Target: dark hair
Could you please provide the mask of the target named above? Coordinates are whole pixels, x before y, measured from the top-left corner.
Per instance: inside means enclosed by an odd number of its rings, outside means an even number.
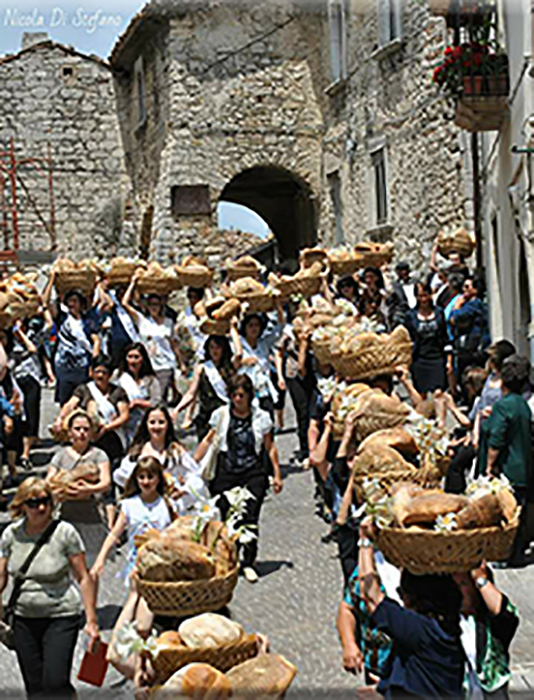
[[[122,353],[119,363],[119,373],[130,373],[128,369],[127,355],[132,351],[136,351],[139,352],[142,358],[142,363],[139,375],[141,379],[147,376],[153,376],[155,375],[150,358],[144,344],[140,342],[132,343],[126,346]]]
[[[397,272],[405,270],[410,270],[410,264],[406,261],[401,261],[397,263],[395,267],[395,271]]]
[[[452,272],[447,275],[447,281],[449,286],[453,292],[461,293],[464,282],[464,277],[456,272],[452,273]]]
[[[496,370],[500,372],[503,364],[506,359],[516,353],[515,347],[510,341],[503,339],[492,344],[487,351],[489,359]]]
[[[134,469],[126,481],[123,492],[121,496],[121,500],[131,497],[141,492],[137,481],[137,477],[140,471],[146,471],[153,475],[157,475],[159,478],[156,490],[162,497],[166,497],[167,487],[164,474],[164,467],[158,459],[152,456],[147,455],[139,458]]]
[[[128,453],[131,458],[136,459],[139,455],[143,447],[150,439],[148,428],[148,420],[151,413],[155,411],[160,411],[163,413],[167,423],[167,427],[165,435],[165,448],[167,449],[174,444],[179,444],[175,434],[173,423],[169,411],[163,403],[159,403],[154,406],[147,409],[135,433]]]
[[[205,292],[204,288],[189,287],[187,290],[187,296],[188,296],[192,293],[196,295],[199,301],[203,299],[205,294]]]
[[[465,387],[469,387],[472,389],[475,396],[479,396],[483,389],[488,373],[484,368],[470,366],[462,373],[461,382]]]
[[[365,307],[368,302],[376,304],[378,310],[379,303],[380,305],[380,300],[376,298],[371,296],[366,292],[363,293],[358,302],[358,312],[362,315],[366,315],[366,311]]]
[[[148,294],[147,294],[145,299],[147,303],[151,301],[151,300],[155,300],[159,303],[163,305],[165,304],[165,297],[162,295],[154,293],[150,293]]]
[[[370,379],[367,382],[371,388],[382,388],[377,385],[384,383],[386,386],[385,394],[386,392],[389,396],[393,391],[393,374],[379,374],[381,375],[376,375]]]
[[[434,302],[432,296],[432,290],[430,285],[428,282],[422,283],[424,282],[417,282],[414,286],[414,293],[417,298],[420,292],[427,293],[430,297],[430,303],[433,308],[434,306]],[[416,304],[416,308],[419,308],[419,301],[417,300]]]
[[[108,371],[111,376],[114,368],[112,360],[107,356],[103,354],[99,354],[91,360],[91,368],[94,372],[94,370],[99,367],[104,367]]]
[[[377,278],[377,285],[379,289],[384,289],[385,285],[383,275],[380,269],[376,267],[372,266],[368,266],[363,270],[362,277],[364,279],[366,274],[370,272],[370,273],[374,274]]]
[[[250,406],[254,398],[255,394],[254,386],[249,376],[241,374],[235,377],[235,378],[231,383],[229,389],[229,394],[230,398],[235,394],[237,390],[242,389],[247,394],[249,401]]]
[[[86,298],[81,291],[77,290],[69,290],[64,297],[64,302],[66,305],[71,298],[77,298],[79,301],[82,307],[85,307],[87,302]]]
[[[514,354],[504,360],[501,370],[501,378],[502,384],[509,392],[520,394],[529,380],[531,366],[528,358],[518,354]]]
[[[342,288],[350,285],[352,288],[356,297],[358,297],[359,292],[359,288],[358,284],[354,278],[350,275],[344,275],[337,280],[336,287],[337,296],[342,297],[341,290]]]
[[[436,620],[443,630],[451,636],[460,636],[460,613],[462,602],[462,595],[451,575],[428,574],[417,576],[405,569],[401,573],[400,587],[403,595],[407,600],[410,608],[420,614]]]
[[[212,342],[222,348],[222,356],[221,365],[226,366],[231,364],[232,356],[233,355],[229,340],[226,336],[214,335],[210,335],[204,343],[204,361],[206,362],[211,359],[209,351],[209,347]]]
[[[253,320],[258,320],[260,324],[260,338],[263,333],[268,325],[268,321],[267,317],[263,314],[257,313],[252,313],[244,316],[244,317],[241,323],[239,331],[241,336],[245,337],[247,325]]]

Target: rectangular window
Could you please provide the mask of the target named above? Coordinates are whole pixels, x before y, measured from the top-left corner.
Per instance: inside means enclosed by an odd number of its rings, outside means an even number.
[[[188,215],[207,215],[211,214],[211,207],[209,185],[186,185],[172,187],[171,192],[172,212],[173,216]]]
[[[379,45],[384,46],[392,42],[401,38],[402,30],[402,0],[378,0],[379,39]]]
[[[379,225],[386,223],[388,219],[388,206],[387,183],[387,178],[385,156],[385,149],[382,148],[371,154],[372,161],[372,165],[374,172],[374,191],[376,224]]]
[[[327,177],[333,208],[335,220],[334,240],[335,244],[341,244],[344,242],[343,219],[343,210],[341,194],[341,183],[338,171],[328,175]]]
[[[144,67],[142,57],[139,57],[134,65],[134,75],[136,96],[137,114],[137,127],[142,126],[147,121],[146,91]]]
[[[346,79],[347,75],[347,44],[345,0],[329,0],[328,9],[330,40],[330,49],[332,77],[334,82]]]

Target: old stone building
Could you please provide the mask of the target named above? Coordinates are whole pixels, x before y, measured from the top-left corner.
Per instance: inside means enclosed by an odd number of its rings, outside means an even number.
[[[466,199],[465,151],[460,131],[452,124],[450,110],[431,83],[432,68],[443,46],[445,22],[431,16],[425,4],[419,1],[278,0],[262,3],[179,0],[172,2],[151,2],[136,16],[118,42],[110,59],[115,75],[122,134],[135,197],[135,212],[144,247],[163,260],[190,250],[201,251],[205,232],[215,225],[216,205],[221,199],[246,205],[265,219],[276,236],[283,258],[294,258],[298,247],[319,240],[348,243],[366,237],[397,240],[398,253],[420,264],[439,228],[469,223],[470,212]]]
[[[124,223],[129,184],[126,172],[116,109],[113,82],[109,65],[98,57],[85,55],[51,40],[43,33],[27,33],[20,53],[0,58],[0,150],[8,154],[12,142],[16,174],[9,155],[2,155],[3,179],[0,183],[0,197],[3,192],[1,220],[7,244],[11,248],[18,223],[21,254],[29,250],[65,252],[78,257],[97,254],[117,248],[129,248],[133,242],[126,234]],[[12,183],[14,177],[16,184],[15,192]]]

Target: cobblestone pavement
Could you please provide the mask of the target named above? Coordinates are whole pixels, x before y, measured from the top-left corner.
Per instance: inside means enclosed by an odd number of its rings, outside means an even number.
[[[328,527],[314,515],[312,474],[287,464],[296,443],[296,435],[292,432],[277,438],[285,474],[285,488],[279,496],[269,495],[262,512],[259,563],[260,582],[252,586],[241,578],[229,607],[232,617],[243,624],[248,631],[260,631],[268,635],[273,650],[284,655],[298,667],[299,673],[287,697],[355,697],[354,691],[358,680],[342,671],[339,645],[335,628],[335,616],[342,589],[341,571],[335,544],[321,543],[321,537],[327,533]],[[498,582],[520,609],[522,623],[511,650],[515,670],[512,689],[534,692],[534,604],[531,594],[534,584],[534,566],[523,570],[498,572]],[[107,641],[124,595],[123,585],[116,577],[124,562],[120,554],[106,566],[99,597],[99,613],[103,637]],[[15,655],[0,646],[0,698],[21,695],[23,686]],[[132,687],[122,682],[120,676],[110,667],[102,690],[91,690],[85,684],[75,683],[82,697],[132,697]],[[50,392],[44,391],[44,429],[54,414]],[[74,663],[74,677],[84,653],[80,635]],[[36,452],[36,460],[42,464],[49,458],[50,448]],[[7,522],[7,517],[2,514],[0,524]]]

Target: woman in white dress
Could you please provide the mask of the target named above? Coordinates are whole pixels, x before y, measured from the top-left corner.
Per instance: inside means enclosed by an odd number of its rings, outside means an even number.
[[[166,473],[174,477],[174,487],[170,494],[178,514],[183,515],[196,513],[198,497],[207,497],[208,493],[203,479],[201,475],[201,467],[188,453],[184,447],[176,439],[170,415],[166,407],[160,404],[149,409],[145,414],[137,430],[128,454],[123,460],[119,469],[114,473],[113,478],[116,484],[122,488],[135,468],[138,458],[146,456],[152,456],[158,459],[163,466]]]
[[[175,337],[173,321],[164,314],[165,305],[162,297],[155,294],[148,294],[146,301],[146,314],[142,313],[132,305],[132,298],[138,276],[136,272],[122,300],[122,305],[134,322],[138,330],[140,339],[147,351],[156,376],[160,384],[161,394],[163,401],[167,401],[167,395],[174,381],[174,374],[178,364],[179,351],[177,341]]]

